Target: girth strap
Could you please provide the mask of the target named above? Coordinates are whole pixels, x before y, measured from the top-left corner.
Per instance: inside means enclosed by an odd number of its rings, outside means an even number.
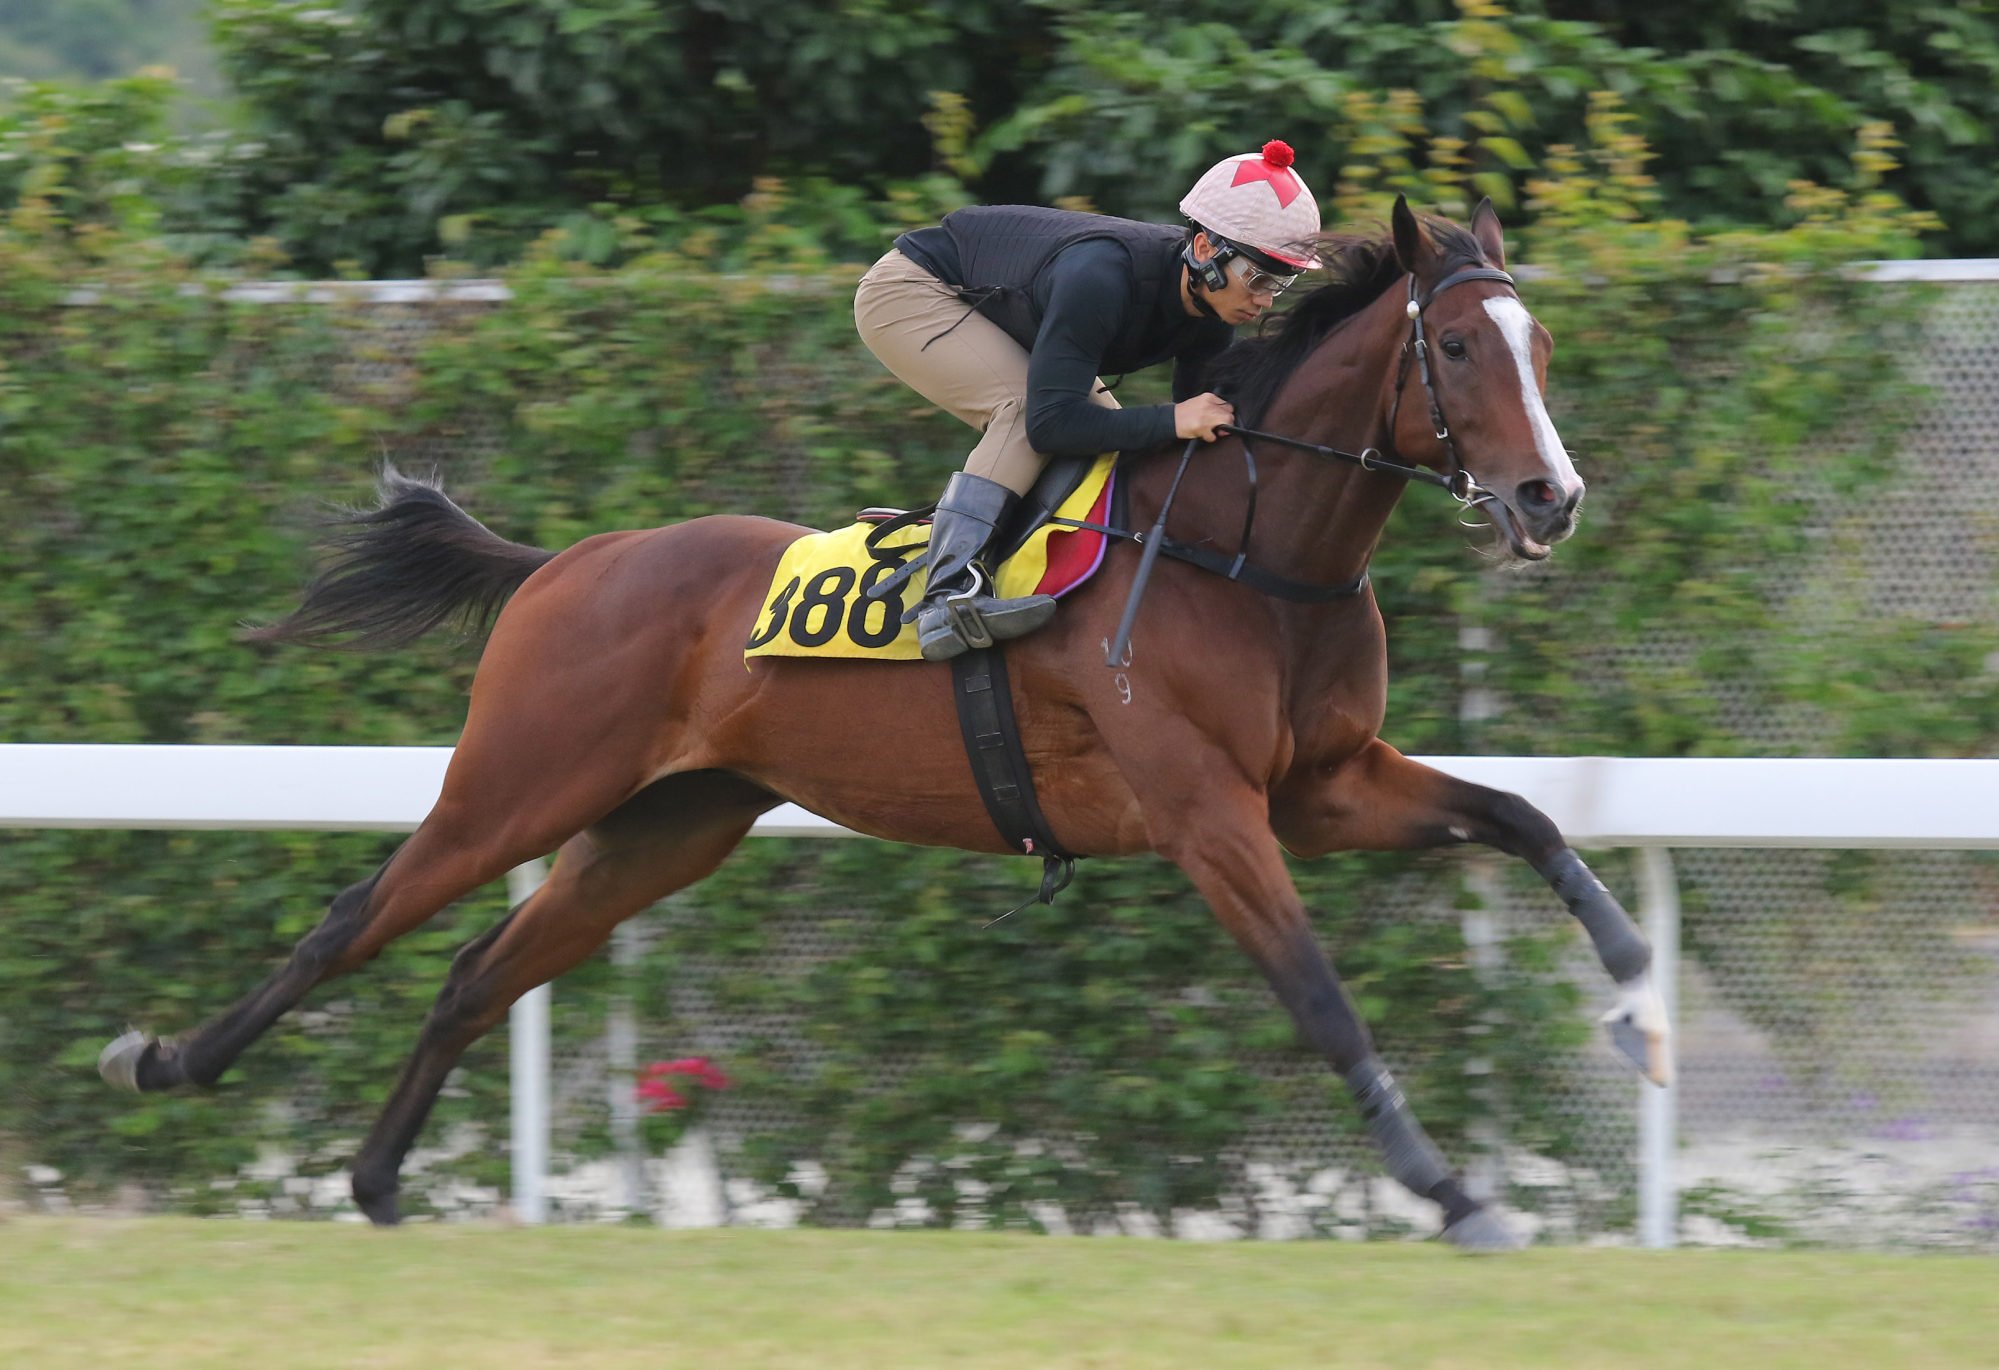
[[[1008,847],[1043,860],[1043,876],[1038,902],[1051,903],[1055,894],[1069,884],[1077,856],[1063,848],[1051,832],[1036,798],[1031,771],[1022,747],[1002,647],[966,651],[952,660],[953,687],[964,744],[984,807]]]

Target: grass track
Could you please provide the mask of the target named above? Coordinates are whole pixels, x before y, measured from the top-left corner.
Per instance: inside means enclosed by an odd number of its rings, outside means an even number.
[[[633,1366],[810,1367],[814,1370],[1019,1367],[1688,1367],[1692,1370],[1999,1367],[1999,1262],[1979,1257],[1549,1249],[1499,1259],[1464,1258],[1433,1244],[1199,1243],[944,1233],[558,1228],[527,1230],[444,1224],[381,1232],[347,1224],[135,1219],[0,1221],[0,1366],[23,1370],[215,1367],[578,1370]]]

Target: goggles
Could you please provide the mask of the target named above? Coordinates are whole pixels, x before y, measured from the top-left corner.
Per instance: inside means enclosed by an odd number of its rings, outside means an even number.
[[[1255,250],[1210,232],[1209,236],[1217,245],[1215,264],[1233,272],[1252,295],[1267,295],[1274,298],[1294,285],[1300,273],[1295,269],[1287,273],[1273,269],[1277,264]]]
[[[1235,273],[1252,295],[1268,295],[1274,298],[1293,286],[1298,278],[1298,273],[1282,275],[1267,271],[1255,265],[1246,257],[1239,257],[1240,266]]]

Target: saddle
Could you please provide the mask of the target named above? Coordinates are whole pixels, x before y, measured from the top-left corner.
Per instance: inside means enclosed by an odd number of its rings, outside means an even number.
[[[772,656],[920,661],[921,654],[914,625],[900,622],[903,611],[922,597],[925,580],[921,569],[894,596],[877,601],[867,593],[926,545],[929,507],[912,510],[864,508],[849,527],[800,537],[783,554],[745,646],[745,657]],[[1102,531],[1114,489],[1114,453],[1098,457],[1054,460],[1019,504],[1001,536],[1001,562],[995,570],[995,593],[1003,598],[1036,594],[1065,595],[1084,583],[1103,561],[1106,538]],[[1098,527],[1066,527],[1057,518]]]

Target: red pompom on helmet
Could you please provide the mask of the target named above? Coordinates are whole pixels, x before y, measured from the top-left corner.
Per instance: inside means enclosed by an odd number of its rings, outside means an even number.
[[[1210,168],[1179,203],[1185,217],[1214,235],[1273,259],[1275,263],[1297,271],[1322,265],[1311,244],[1322,225],[1317,201],[1293,167],[1295,153],[1288,143],[1272,139],[1258,152],[1227,158]]]

